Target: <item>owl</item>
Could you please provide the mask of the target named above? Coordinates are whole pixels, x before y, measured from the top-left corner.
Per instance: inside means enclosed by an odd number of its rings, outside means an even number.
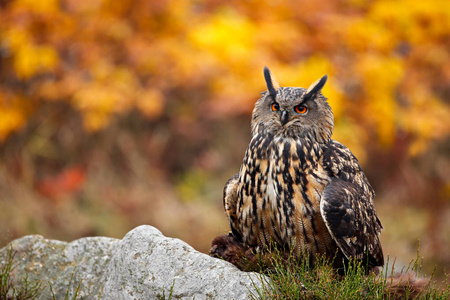
[[[267,66],[263,71],[268,90],[264,92],[256,103],[252,114],[251,127],[252,136],[239,172],[229,179],[224,188],[223,203],[231,230],[229,235],[213,241],[211,252],[213,256],[227,256],[227,245],[241,249],[241,254],[247,249],[261,250],[273,243],[282,249],[290,249],[295,256],[301,258],[306,256],[312,262],[320,255],[333,259],[335,268],[340,268],[350,259],[363,261],[368,269],[374,269],[384,264],[383,253],[379,238],[382,226],[376,214],[373,203],[375,194],[356,158],[348,148],[331,138],[334,125],[333,111],[321,91],[327,80],[326,75],[315,82],[307,89],[296,87],[280,87]],[[233,262],[232,254],[227,257]]]

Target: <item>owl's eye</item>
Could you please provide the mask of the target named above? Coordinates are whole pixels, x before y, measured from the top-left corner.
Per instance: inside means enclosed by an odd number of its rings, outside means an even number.
[[[297,105],[299,106],[295,106],[294,108],[297,113],[301,114],[305,114],[308,110],[308,108],[304,105]]]
[[[273,112],[274,110],[274,112],[279,110],[279,108],[280,108],[278,103],[274,102],[273,104],[272,102],[271,108]]]

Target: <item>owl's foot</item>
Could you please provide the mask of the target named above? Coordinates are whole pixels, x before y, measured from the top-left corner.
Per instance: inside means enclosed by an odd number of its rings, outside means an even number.
[[[231,233],[227,235],[221,235],[214,238],[211,244],[211,248],[209,252],[210,256],[220,258],[231,263],[243,271],[254,271],[259,269],[257,266],[255,255],[255,250],[249,247],[245,247],[242,243],[235,239]]]
[[[264,272],[268,270],[272,270],[279,262],[284,263],[293,258],[290,254],[289,250],[283,250],[277,249],[272,253],[269,248],[265,247],[262,248],[258,247],[246,247],[231,234],[218,236],[211,242],[210,256],[220,258],[233,264],[241,270],[244,271],[249,271]]]

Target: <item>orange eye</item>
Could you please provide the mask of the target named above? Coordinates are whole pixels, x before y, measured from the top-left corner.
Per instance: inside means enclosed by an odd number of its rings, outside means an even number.
[[[278,111],[279,109],[279,104],[275,102],[273,103],[272,103],[271,107],[272,111]]]
[[[299,105],[294,108],[297,113],[301,114],[305,114],[308,110],[306,106],[302,105]]]

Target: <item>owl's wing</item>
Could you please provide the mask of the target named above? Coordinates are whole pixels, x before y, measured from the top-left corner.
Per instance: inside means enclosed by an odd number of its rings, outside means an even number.
[[[239,173],[234,174],[227,182],[224,187],[223,196],[223,203],[226,214],[228,218],[231,230],[232,233],[237,240],[241,240],[241,235],[238,230],[237,221],[236,209],[237,203],[237,193],[239,177]]]
[[[382,266],[384,262],[383,254],[379,238],[382,229],[382,225],[377,216],[372,201],[375,195],[355,156],[351,153],[349,149],[336,141],[332,141],[327,146],[324,152],[323,160],[324,166],[331,174],[332,178],[329,184],[325,187],[320,204],[320,211],[326,225],[332,237],[347,258],[356,258],[368,263],[371,266]]]

